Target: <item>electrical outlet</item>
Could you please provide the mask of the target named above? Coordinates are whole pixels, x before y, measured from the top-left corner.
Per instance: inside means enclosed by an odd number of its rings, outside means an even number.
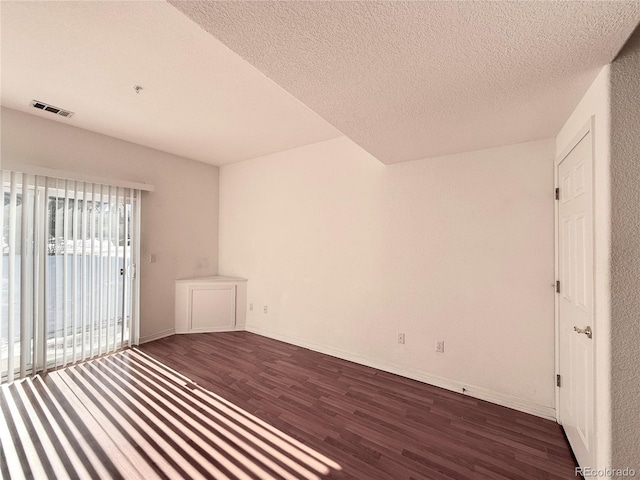
[[[151,254],[150,257],[150,263],[156,263],[157,261],[157,254]]]
[[[249,310],[252,311],[254,310],[254,305],[255,304],[251,303],[249,305]]]
[[[398,333],[397,339],[397,343],[400,344],[405,344],[405,334],[403,333]]]
[[[264,305],[263,308],[263,313],[266,314],[268,313],[268,309],[267,305]]]
[[[435,346],[435,351],[438,353],[444,353],[444,340],[437,340]]]

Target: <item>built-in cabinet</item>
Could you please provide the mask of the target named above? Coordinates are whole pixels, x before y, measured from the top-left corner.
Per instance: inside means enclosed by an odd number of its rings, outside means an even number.
[[[175,290],[175,333],[180,334],[243,330],[246,322],[246,290],[247,280],[242,278],[219,276],[212,276],[177,280]]]

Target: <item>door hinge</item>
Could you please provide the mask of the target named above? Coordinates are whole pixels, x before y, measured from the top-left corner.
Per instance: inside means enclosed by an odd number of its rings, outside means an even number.
[[[558,374],[556,376],[556,385],[557,387],[561,387],[561,376],[562,375]]]
[[[560,291],[561,285],[559,280],[557,280],[556,283],[556,293],[560,293]]]
[[[555,188],[555,199],[558,200],[560,199],[560,190],[559,188]]]

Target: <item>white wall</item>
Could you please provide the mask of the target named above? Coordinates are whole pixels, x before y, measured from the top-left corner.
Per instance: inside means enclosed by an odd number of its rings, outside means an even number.
[[[556,156],[561,155],[572,141],[575,136],[591,118],[595,116],[594,137],[594,151],[595,155],[594,170],[594,227],[595,231],[594,252],[595,283],[594,294],[594,320],[595,394],[595,454],[596,466],[600,468],[611,467],[611,398],[610,394],[611,376],[611,340],[610,283],[611,191],[609,170],[611,165],[610,138],[611,113],[610,108],[610,67],[606,66],[600,72],[593,83],[559,133],[556,140]]]
[[[220,272],[248,278],[248,301],[255,304],[247,319],[249,330],[460,391],[464,387],[469,394],[545,416],[554,416],[553,223],[553,139],[401,164],[384,166],[344,137],[220,168]],[[433,348],[437,339],[445,339],[445,354],[436,354]],[[396,344],[398,331],[406,333],[406,345]]]
[[[155,192],[143,193],[141,236],[142,264],[140,269],[141,287],[141,340],[145,340],[172,332],[174,323],[174,279],[217,274],[218,214],[218,168],[127,142],[10,109],[3,108],[1,112],[2,127],[1,136],[1,156],[3,161],[80,172],[90,175],[148,183],[155,186]],[[148,263],[151,252],[157,255],[157,263]]]
[[[611,157],[612,207],[612,259],[611,263],[612,361],[612,466],[633,467],[640,473],[640,215],[640,28],[638,28],[618,57],[611,65],[611,97],[612,121],[611,125],[612,147]]]

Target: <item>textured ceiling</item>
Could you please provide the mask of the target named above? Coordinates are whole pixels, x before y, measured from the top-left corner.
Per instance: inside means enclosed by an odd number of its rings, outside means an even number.
[[[618,1],[613,2],[545,1],[536,2],[424,1],[291,1],[267,1],[168,1],[385,164],[555,136],[601,67],[612,60],[640,19],[640,2]]]
[[[1,29],[2,105],[29,113],[208,163],[219,165],[272,153],[339,136],[339,132],[260,72],[165,2],[83,2],[15,2],[1,1]],[[29,106],[33,98],[75,112],[75,116],[68,119],[35,109]],[[144,88],[138,96],[132,88],[136,83]]]

